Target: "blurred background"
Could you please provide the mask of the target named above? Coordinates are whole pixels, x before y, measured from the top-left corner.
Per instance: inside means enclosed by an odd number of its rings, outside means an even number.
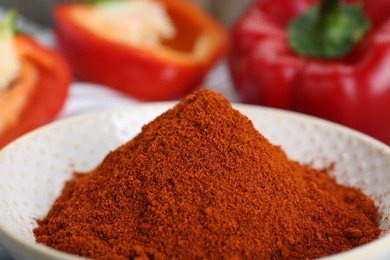
[[[45,26],[49,26],[52,22],[50,11],[54,4],[61,2],[70,2],[70,0],[0,0],[0,6],[7,7],[16,7],[20,13],[33,21]],[[233,22],[238,16],[245,8],[251,0],[192,0],[195,2],[219,20],[224,26],[229,27],[231,26]]]
[[[0,17],[4,15],[9,8],[13,8],[17,10],[18,14],[17,28],[32,36],[39,42],[46,46],[56,48],[56,42],[53,35],[52,28],[53,23],[52,12],[54,5],[61,3],[72,2],[72,0],[0,0]],[[70,89],[69,97],[62,111],[57,118],[62,118],[86,112],[101,110],[108,108],[122,106],[126,106],[139,103],[139,101],[128,97],[116,92],[95,84],[89,84],[86,82],[75,82]],[[228,30],[251,2],[251,0],[191,0],[216,19]],[[203,86],[223,94],[230,102],[237,102],[238,98],[235,92],[229,75],[227,69],[226,63],[222,60],[210,71],[205,80]]]

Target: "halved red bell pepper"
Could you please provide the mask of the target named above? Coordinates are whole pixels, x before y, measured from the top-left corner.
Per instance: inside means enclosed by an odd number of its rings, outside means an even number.
[[[384,0],[342,1],[347,4],[358,3],[362,5],[363,13],[368,19],[371,25],[370,29],[363,35],[362,39],[345,54],[337,57],[315,57],[303,55],[294,50],[289,37],[289,24],[314,5],[320,2],[313,0],[260,0],[254,2],[238,20],[234,26],[231,33],[232,47],[229,60],[231,74],[238,94],[243,102],[252,103],[296,111],[313,115],[337,122],[356,129],[372,136],[390,145],[390,119],[387,113],[390,109],[390,74],[388,70],[390,66],[390,1]]]
[[[4,90],[0,92],[0,148],[25,133],[51,121],[61,109],[67,97],[68,88],[71,80],[71,74],[70,69],[61,56],[36,42],[32,38],[22,35],[16,35],[12,39],[20,64],[20,70],[16,78],[12,80],[8,87]]]
[[[59,47],[68,59],[76,75],[82,80],[98,83],[113,88],[133,97],[144,100],[162,100],[178,98],[194,90],[202,81],[209,69],[224,53],[227,43],[227,36],[225,30],[212,18],[203,11],[187,0],[158,0],[157,2],[163,5],[176,30],[175,38],[162,40],[160,45],[156,47],[142,46],[122,41],[110,36],[108,32],[119,28],[102,28],[95,30],[91,29],[89,25],[94,22],[91,13],[96,4],[74,3],[56,5],[54,10],[55,26]],[[130,20],[122,22],[138,23]]]

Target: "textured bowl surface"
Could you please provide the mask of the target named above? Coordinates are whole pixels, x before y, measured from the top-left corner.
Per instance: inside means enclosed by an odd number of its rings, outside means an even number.
[[[81,259],[36,243],[32,230],[36,225],[35,219],[44,217],[59,194],[65,181],[71,178],[73,171],[88,171],[96,167],[106,154],[139,133],[143,125],[173,106],[175,104],[163,102],[139,105],[135,107],[111,110],[64,119],[36,130],[20,138],[0,151],[0,242],[15,259]],[[335,167],[331,174],[335,176],[339,183],[356,186],[360,188],[375,201],[381,214],[380,226],[384,231],[380,239],[344,253],[332,256],[331,259],[390,259],[390,148],[374,139],[346,128],[318,119],[298,114],[255,106],[235,104],[235,107],[250,118],[257,129],[273,143],[281,146],[291,159],[318,167],[324,167],[335,161]]]

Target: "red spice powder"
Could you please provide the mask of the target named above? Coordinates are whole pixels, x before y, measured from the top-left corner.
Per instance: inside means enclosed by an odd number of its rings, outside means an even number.
[[[198,259],[243,258],[268,259],[315,258],[348,250],[377,238],[379,234],[377,209],[373,202],[358,189],[339,185],[327,175],[327,170],[315,170],[288,159],[280,147],[273,145],[254,128],[250,120],[231,107],[228,101],[220,95],[208,90],[200,90],[185,98],[177,105],[143,127],[142,132],[132,140],[108,154],[96,169],[67,183],[63,191],[46,217],[38,222],[39,226],[34,231],[37,241],[57,249],[74,254],[97,259],[131,259],[137,257],[162,259],[167,258]]]

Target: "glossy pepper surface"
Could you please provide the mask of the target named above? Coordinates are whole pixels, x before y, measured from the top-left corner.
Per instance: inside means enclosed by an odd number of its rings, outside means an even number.
[[[369,29],[359,42],[345,55],[337,58],[307,57],[292,50],[288,37],[288,26],[293,20],[318,2],[311,0],[260,0],[254,2],[237,21],[231,32],[232,47],[229,57],[230,71],[238,94],[243,102],[251,103],[302,112],[337,122],[366,133],[390,145],[390,142],[390,92],[390,0],[343,1],[348,4],[360,3],[364,14],[368,18],[370,25]]]
[[[80,79],[102,84],[120,91],[130,96],[144,100],[162,100],[178,98],[194,90],[202,81],[208,71],[224,52],[227,44],[227,36],[225,30],[212,18],[193,4],[186,0],[158,0],[157,2],[163,6],[172,22],[176,31],[175,37],[162,40],[159,45],[151,47],[146,45],[129,43],[114,37],[112,33],[122,29],[117,27],[111,29],[111,34],[105,33],[110,29],[104,28],[90,29],[96,17],[90,15],[96,4],[74,3],[57,5],[54,11],[56,33],[59,45],[69,61],[75,73]],[[130,17],[122,23],[138,24],[134,17]]]

